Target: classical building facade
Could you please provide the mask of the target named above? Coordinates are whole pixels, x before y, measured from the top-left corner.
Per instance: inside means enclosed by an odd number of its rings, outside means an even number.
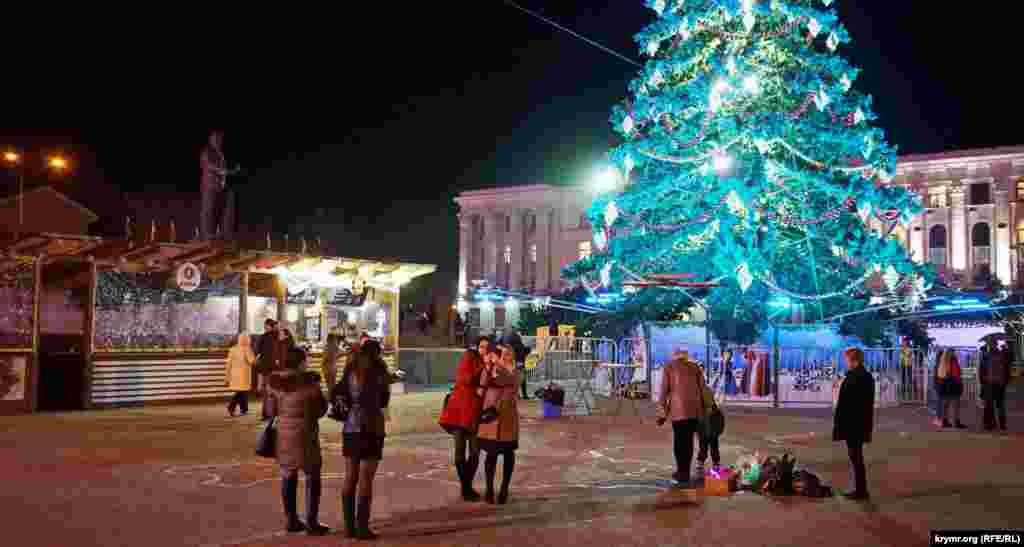
[[[948,285],[965,288],[987,289],[994,278],[1006,286],[1017,286],[1024,282],[1024,260],[1018,259],[1018,246],[1024,243],[1024,146],[901,157],[893,183],[920,193],[926,210],[905,227],[900,225],[892,232],[917,261],[931,261]],[[466,192],[458,195],[460,237],[459,294],[464,296],[475,281],[535,295],[557,294],[571,285],[559,275],[564,266],[592,252],[592,231],[585,214],[596,192],[586,185],[560,186],[537,184]],[[516,321],[518,302],[512,300],[505,302],[459,302],[459,306],[481,330],[500,329]],[[875,221],[875,227],[881,230],[881,221]]]

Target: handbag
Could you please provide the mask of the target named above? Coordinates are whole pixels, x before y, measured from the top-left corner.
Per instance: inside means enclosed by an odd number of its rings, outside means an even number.
[[[276,416],[269,421],[264,429],[260,434],[257,440],[256,455],[265,458],[276,458],[277,433],[276,426]]]

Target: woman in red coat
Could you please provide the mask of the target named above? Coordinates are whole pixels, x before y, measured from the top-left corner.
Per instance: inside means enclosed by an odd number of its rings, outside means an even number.
[[[490,341],[489,337],[480,337],[476,348],[468,350],[463,356],[457,368],[455,386],[442,412],[439,422],[442,428],[454,436],[455,450],[455,466],[460,481],[462,497],[467,501],[477,501],[481,499],[479,493],[473,490],[472,485],[479,463],[479,448],[476,437],[477,428],[482,408],[482,390],[480,385],[481,373],[484,367],[484,358],[489,352]]]

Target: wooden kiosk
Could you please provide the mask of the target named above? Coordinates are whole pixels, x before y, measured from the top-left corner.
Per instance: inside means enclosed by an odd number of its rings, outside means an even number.
[[[352,337],[363,330],[382,340],[387,358],[397,364],[399,341],[399,289],[413,278],[433,272],[436,266],[385,260],[345,258],[305,246],[290,252],[288,240],[251,245],[236,241],[195,241],[182,243],[168,242],[157,241],[155,227],[144,240],[41,233],[0,236],[0,353],[0,414],[28,413],[43,410],[67,410],[222,398],[230,395],[224,384],[224,358],[239,331],[260,334],[265,317],[282,319],[299,343],[311,348],[310,368],[319,369],[322,345],[330,328],[344,321],[344,333]]]

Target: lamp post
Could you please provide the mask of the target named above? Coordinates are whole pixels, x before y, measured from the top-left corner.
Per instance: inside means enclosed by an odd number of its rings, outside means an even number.
[[[23,230],[24,218],[24,181],[25,175],[23,166],[24,164],[22,156],[19,152],[12,150],[8,150],[3,155],[3,161],[10,168],[15,170],[18,180],[18,235]],[[69,168],[69,163],[67,159],[60,155],[57,155],[47,158],[47,166],[56,173],[63,174]]]

